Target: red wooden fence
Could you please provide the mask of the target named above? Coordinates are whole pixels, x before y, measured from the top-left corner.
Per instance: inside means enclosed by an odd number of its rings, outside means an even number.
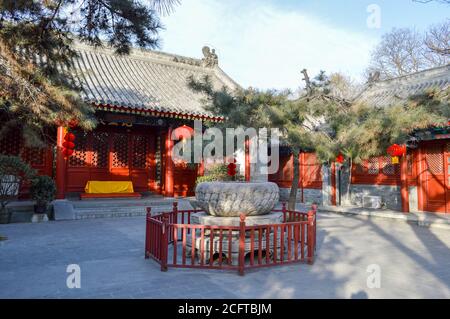
[[[313,263],[316,245],[316,205],[309,212],[288,211],[284,203],[282,210],[273,210],[273,212],[283,212],[283,222],[279,224],[248,226],[245,223],[246,216],[241,213],[239,226],[212,226],[191,224],[191,215],[203,210],[178,210],[177,203],[174,204],[172,212],[164,212],[151,216],[151,208],[147,208],[146,226],[145,257],[150,257],[160,263],[162,271],[166,271],[168,267],[189,268],[222,269],[237,270],[242,276],[245,269],[273,266],[301,262]]]

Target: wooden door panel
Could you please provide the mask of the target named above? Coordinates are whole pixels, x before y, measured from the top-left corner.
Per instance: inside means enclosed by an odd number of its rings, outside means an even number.
[[[150,154],[150,141],[151,137],[147,134],[135,134],[131,136],[130,148],[131,146],[131,157],[130,161],[131,167],[131,174],[130,176],[134,186],[135,190],[140,191],[149,191],[149,177],[151,159]]]
[[[426,176],[425,179],[425,211],[436,212],[446,213],[447,197],[444,163],[444,145],[440,143],[439,144],[430,145],[430,146],[426,148],[425,153]]]
[[[82,192],[87,181],[91,180],[112,181],[132,181],[136,191],[148,191],[150,188],[150,184],[155,182],[155,149],[156,137],[153,130],[138,130],[130,132],[113,127],[99,127],[93,132],[76,132],[77,138],[75,143],[76,147],[74,155],[70,158],[67,173],[68,192]]]
[[[191,168],[186,164],[182,163],[178,163],[174,165],[174,175],[173,173],[174,181],[174,196],[190,196],[194,195],[195,191],[195,184],[197,176],[197,169]]]
[[[110,180],[117,181],[121,181],[130,180],[129,161],[130,161],[129,146],[129,139],[127,133],[113,133],[110,144],[111,150],[109,159],[110,161]]]

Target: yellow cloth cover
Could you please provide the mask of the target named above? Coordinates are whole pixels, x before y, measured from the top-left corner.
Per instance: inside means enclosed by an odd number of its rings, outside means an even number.
[[[108,194],[111,193],[134,193],[132,181],[88,181],[85,187],[85,193],[95,194],[104,193]]]

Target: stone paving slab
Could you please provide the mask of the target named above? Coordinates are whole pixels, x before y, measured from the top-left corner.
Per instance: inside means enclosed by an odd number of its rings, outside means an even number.
[[[52,222],[37,224],[18,224],[0,225],[0,234],[8,237],[7,241],[0,241],[0,298],[221,298],[426,298],[450,298],[450,232],[444,229],[421,227],[408,223],[399,223],[394,220],[357,215],[342,215],[318,212],[317,258],[314,265],[300,264],[251,270],[242,277],[234,271],[183,269],[171,269],[162,273],[157,262],[143,259],[145,223],[145,217],[112,218]],[[66,266],[73,263],[81,267],[81,289],[69,289],[66,285]],[[381,288],[371,288],[367,287],[368,265],[379,265],[381,272]]]

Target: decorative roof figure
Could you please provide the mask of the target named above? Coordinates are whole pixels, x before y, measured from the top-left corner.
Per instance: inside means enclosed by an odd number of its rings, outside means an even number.
[[[380,77],[381,75],[380,71],[376,71],[374,72],[369,74],[368,84],[369,83],[379,82],[380,81]]]
[[[211,50],[208,46],[204,46],[202,49],[202,54],[203,52],[204,58],[202,59],[204,67],[214,67],[218,65],[218,57],[216,53],[215,54],[215,49],[213,49]]]

